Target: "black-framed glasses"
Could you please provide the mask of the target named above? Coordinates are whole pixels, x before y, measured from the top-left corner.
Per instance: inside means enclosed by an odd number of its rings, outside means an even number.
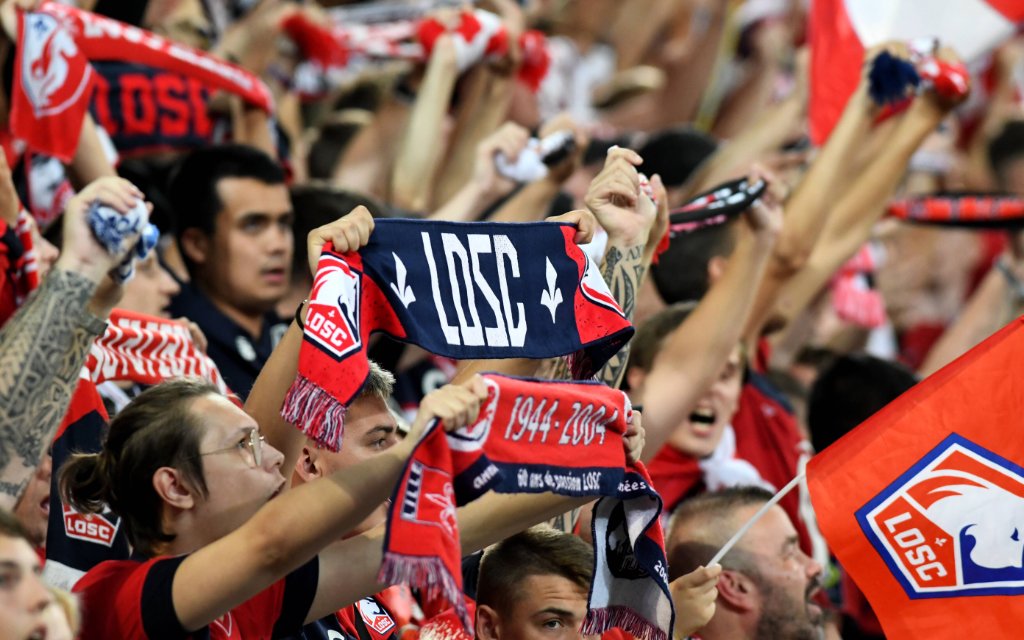
[[[234,445],[220,449],[199,453],[200,457],[236,450],[243,448],[248,449],[251,455],[250,459],[254,467],[258,467],[262,465],[263,451],[263,445],[265,441],[265,437],[262,433],[255,429],[250,429],[246,438]]]

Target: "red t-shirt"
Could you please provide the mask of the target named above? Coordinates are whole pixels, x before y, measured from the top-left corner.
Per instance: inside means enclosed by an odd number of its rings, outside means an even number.
[[[302,627],[317,590],[319,563],[317,557],[237,607],[204,629],[191,633],[183,629],[174,609],[171,590],[175,573],[186,556],[157,558],[145,561],[133,560],[104,562],[88,572],[73,589],[82,596],[84,614],[81,638],[131,640],[264,640],[297,633]]]
[[[794,415],[762,376],[751,370],[749,379],[743,386],[737,411],[732,422],[736,437],[737,457],[750,462],[757,470],[763,479],[780,489],[796,477],[801,466],[801,458],[809,458],[810,446],[799,430]],[[808,528],[800,512],[801,495],[797,489],[788,493],[779,503],[790,517],[800,537],[801,548],[807,553],[811,553],[812,547]]]
[[[658,452],[647,467],[653,484],[663,501],[663,509],[666,514],[671,513],[680,502],[689,497],[704,490],[703,475],[696,458],[680,451],[671,445],[666,443]]]

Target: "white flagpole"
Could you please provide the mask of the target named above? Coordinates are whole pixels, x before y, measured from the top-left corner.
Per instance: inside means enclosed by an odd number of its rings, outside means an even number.
[[[801,473],[794,478],[761,507],[725,544],[715,555],[707,565],[710,566],[719,563],[721,560],[768,510],[775,505],[803,480],[805,474]]]

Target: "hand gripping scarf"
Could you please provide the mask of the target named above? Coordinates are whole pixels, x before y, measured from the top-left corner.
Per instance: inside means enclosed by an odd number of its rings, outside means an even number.
[[[631,336],[634,330],[609,292],[597,268],[573,242],[574,226],[554,223],[459,223],[404,220],[378,220],[368,245],[359,252],[339,255],[327,244],[320,258],[308,306],[297,376],[285,400],[281,415],[322,445],[337,451],[342,442],[344,408],[358,393],[369,374],[365,346],[371,333],[379,331],[438,355],[458,359],[524,358],[539,359],[570,354],[570,365],[575,378],[591,377]]]
[[[411,456],[392,496],[380,578],[381,582],[402,582],[440,594],[451,602],[467,629],[471,629],[461,592],[460,547],[456,509],[491,490],[501,493],[554,493],[567,496],[600,496],[594,510],[595,571],[582,633],[595,635],[617,626],[643,640],[669,640],[673,618],[660,516],[662,504],[642,464],[627,465],[622,440],[633,414],[625,394],[601,384],[536,381],[489,374],[484,377],[490,393],[475,424],[447,435],[437,422],[431,426]]]

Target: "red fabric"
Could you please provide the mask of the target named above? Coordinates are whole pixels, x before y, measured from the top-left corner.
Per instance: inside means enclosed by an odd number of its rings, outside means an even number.
[[[810,447],[799,431],[795,418],[784,405],[751,382],[747,382],[742,389],[738,409],[732,421],[737,443],[736,456],[751,463],[757,470],[763,479],[777,488],[783,487],[797,475],[800,459]],[[809,554],[812,550],[809,532],[799,513],[800,492],[790,491],[779,503],[789,516],[798,532],[802,549]]]
[[[301,13],[295,13],[284,20],[282,27],[285,32],[295,42],[304,58],[313,60],[324,68],[339,67],[344,67],[347,62],[348,54],[335,37],[332,31],[314,22]]]
[[[273,111],[273,98],[267,86],[256,76],[237,65],[229,63],[200,50],[191,48],[145,30],[102,16],[54,2],[45,2],[42,6],[43,11],[62,20],[74,34],[75,42],[88,60],[117,60],[140,63],[149,66],[179,73],[198,79],[211,88],[227,91],[239,96],[249,104],[269,113]]]
[[[810,97],[808,105],[809,129],[811,139],[815,145],[823,145],[838,121],[848,99],[858,84],[864,52],[864,47],[846,12],[844,0],[815,0],[811,5],[808,25],[809,43],[811,55],[810,68]]]
[[[93,72],[84,53],[76,42],[73,33],[58,16],[40,12],[27,13],[18,11],[18,42],[16,51],[9,127],[14,137],[22,140],[32,149],[68,162],[74,157],[83,121],[87,112],[93,87]]]
[[[900,348],[900,358],[912,371],[920,368],[931,349],[945,331],[945,325],[936,323],[920,323],[910,328],[902,333],[899,338]]]
[[[108,380],[129,381],[141,384],[152,385],[171,378],[182,377],[198,377],[214,384],[225,394],[230,393],[215,363],[195,345],[187,326],[178,322],[116,308],[111,314],[106,331],[94,342],[86,359],[85,367],[91,380],[97,384]]]
[[[840,562],[869,598],[888,638],[963,639],[967,624],[971,638],[1017,638],[1024,623],[1024,607],[1020,606],[1020,553],[1012,516],[1024,501],[1023,439],[1008,436],[1008,428],[1018,423],[1024,408],[1024,381],[1015,373],[1024,357],[1024,325],[1019,317],[980,345],[914,387],[809,462],[806,475],[819,524]]]
[[[703,475],[697,460],[691,456],[679,451],[670,445],[664,445],[651,461],[648,467],[654,486],[663,499],[665,512],[670,513],[684,499],[700,491],[703,485]]]
[[[82,597],[83,616],[81,638],[132,640],[150,640],[143,628],[143,607],[173,608],[173,604],[166,602],[155,603],[143,601],[143,588],[153,565],[167,558],[158,558],[143,562],[131,560],[105,562],[89,572],[76,584],[74,591]],[[210,625],[208,640],[248,640],[271,637],[271,631],[282,609],[285,581],[281,580],[234,609],[223,617]]]
[[[664,546],[658,514],[661,503],[636,503],[638,491],[649,498],[651,481],[642,465],[630,468],[632,475],[625,475],[626,463],[622,442],[631,410],[623,393],[603,385],[532,381],[488,374],[484,377],[490,392],[475,424],[448,435],[435,423],[413,453],[397,485],[389,513],[384,562],[379,579],[385,582],[403,582],[449,601],[465,627],[471,629],[470,618],[462,606],[461,559],[456,508],[492,489],[500,493],[548,491],[563,495],[601,495],[619,499],[627,520],[633,522],[629,532],[629,558],[649,572],[655,560],[664,563]],[[585,627],[592,634],[618,626],[652,638],[668,638],[671,622],[650,617],[656,605],[653,573],[651,579],[622,581],[610,576],[592,592]],[[595,511],[595,533],[608,528],[608,515],[600,516],[603,500]],[[631,590],[630,608],[620,601],[621,588]],[[656,547],[660,560],[647,555]],[[605,573],[599,556],[597,572]],[[639,589],[648,589],[647,595],[637,595]]]

